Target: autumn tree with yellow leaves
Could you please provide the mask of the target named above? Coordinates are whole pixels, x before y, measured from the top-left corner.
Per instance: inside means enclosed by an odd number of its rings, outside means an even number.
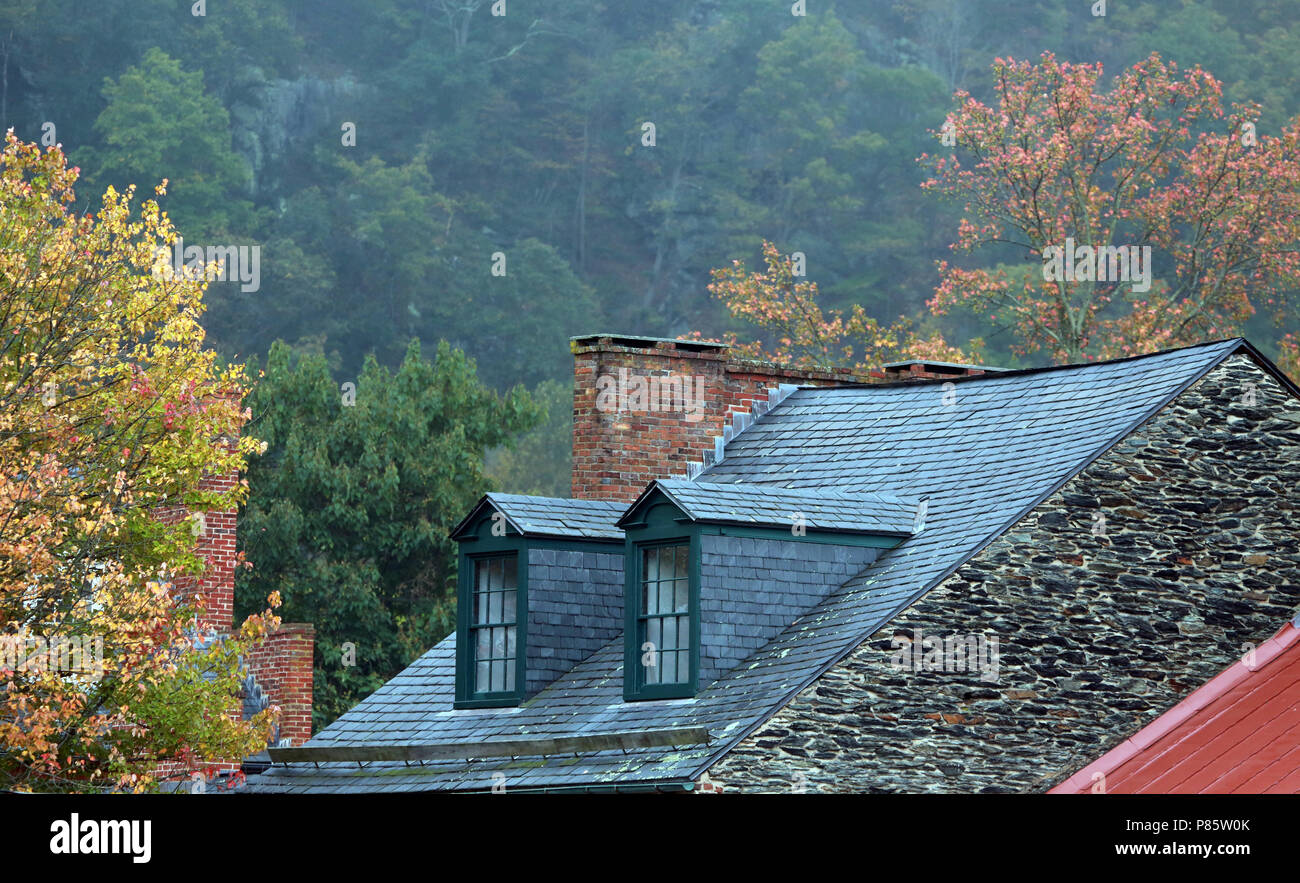
[[[854,305],[848,314],[835,310],[823,310],[818,301],[818,284],[797,274],[795,256],[782,254],[774,243],[764,239],[762,249],[766,271],[749,271],[741,260],[733,261],[732,266],[713,269],[709,291],[726,305],[732,315],[755,325],[766,338],[742,344],[732,338],[728,340],[738,355],[803,368],[826,367],[847,367],[864,371],[892,361],[910,359],[963,362],[980,358],[984,341],[974,338],[964,350],[946,343],[940,334],[922,335],[910,319],[901,316],[894,324],[883,325],[867,314],[862,306]]]
[[[243,483],[226,492],[200,488],[203,475],[239,472],[258,443],[249,437],[231,444],[248,416],[240,404],[247,383],[241,368],[222,368],[202,341],[203,281],[164,271],[160,254],[178,235],[153,199],[132,211],[133,192],[107,191],[98,210],[78,213],[73,206],[77,168],[68,166],[61,150],[19,142],[10,131],[0,158],[0,788],[32,791],[147,790],[159,786],[157,769],[166,761],[190,769],[247,755],[264,746],[272,722],[268,712],[249,722],[232,715],[244,654],[276,621],[271,611],[250,618],[228,638],[200,640],[201,599],[178,598],[169,589],[175,576],[201,572],[192,520],[169,523],[156,516],[161,507],[183,506],[196,513],[235,506],[247,492]]]

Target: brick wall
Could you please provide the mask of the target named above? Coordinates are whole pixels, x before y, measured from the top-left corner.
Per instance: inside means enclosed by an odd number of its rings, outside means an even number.
[[[250,670],[272,703],[281,708],[279,735],[281,740],[288,739],[297,747],[310,739],[312,732],[312,704],[314,628],[311,624],[282,623],[277,631],[268,636],[252,653],[248,663]]]
[[[1279,628],[1300,607],[1300,544],[1295,533],[1300,481],[1300,404],[1245,356],[1234,356],[1086,469],[916,604],[820,677],[708,772],[729,791],[789,791],[793,781],[806,781],[808,791],[871,792],[1042,792],[1135,732]],[[894,638],[919,632],[930,637],[980,634],[1000,640],[996,683],[975,672],[901,670],[893,666]],[[1255,404],[1243,402],[1247,390],[1255,390]]]

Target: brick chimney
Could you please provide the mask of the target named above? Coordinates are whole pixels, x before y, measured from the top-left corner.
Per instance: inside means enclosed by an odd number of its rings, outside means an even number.
[[[253,651],[249,664],[250,669],[270,700],[281,708],[278,738],[282,741],[288,739],[294,747],[304,744],[312,736],[312,707],[314,628],[312,624],[294,623],[282,623],[279,629],[270,635]]]
[[[173,592],[179,597],[202,596],[206,613],[200,619],[200,628],[205,631],[210,628],[221,634],[229,634],[233,627],[234,599],[234,572],[236,557],[236,509],[229,509],[205,512],[196,529],[195,552],[206,564],[205,570],[200,577],[185,574],[174,576],[172,584]],[[200,490],[228,492],[236,484],[237,476],[232,475],[206,476],[200,480]],[[157,510],[156,518],[170,525],[193,517],[185,507],[175,506]]]
[[[806,370],[731,358],[728,345],[701,341],[598,334],[571,338],[571,349],[575,357],[572,498],[633,501],[651,479],[687,476],[690,464],[702,463],[715,449],[715,439],[746,425],[746,417],[794,386],[821,386],[944,378],[1001,370],[936,362],[898,362],[866,373],[840,368]]]

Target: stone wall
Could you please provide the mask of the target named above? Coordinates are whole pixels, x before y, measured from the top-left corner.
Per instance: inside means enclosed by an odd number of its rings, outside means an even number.
[[[1245,645],[1266,640],[1295,612],[1300,601],[1300,543],[1297,539],[1300,469],[1300,403],[1244,355],[1228,360],[1077,476],[928,595],[823,675],[708,772],[727,791],[950,792],[1037,792],[1046,790],[1149,722],[1240,656]],[[998,638],[997,681],[982,680],[980,672],[899,670],[894,636],[914,637],[917,629],[926,636],[979,635]]]

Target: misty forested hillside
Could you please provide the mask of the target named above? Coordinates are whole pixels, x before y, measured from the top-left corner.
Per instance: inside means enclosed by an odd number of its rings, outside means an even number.
[[[143,194],[167,177],[166,207],[188,242],[262,244],[261,289],[218,283],[208,292],[208,340],[228,359],[264,358],[274,339],[326,354],[339,376],[354,376],[368,351],[395,366],[410,339],[447,340],[477,359],[480,376],[499,388],[567,377],[566,337],[596,330],[653,334],[745,332],[705,290],[710,268],[756,257],[762,237],[808,255],[808,273],[831,308],[858,303],[880,318],[922,314],[955,231],[955,208],[921,192],[916,157],[928,149],[957,88],[987,98],[993,57],[1035,58],[1046,49],[1068,60],[1102,61],[1113,73],[1156,50],[1186,66],[1201,64],[1226,83],[1226,98],[1258,100],[1271,127],[1297,113],[1300,30],[1288,2],[1123,2],[1094,17],[1090,2],[976,2],[972,0],[808,1],[806,16],[793,16],[787,0],[507,0],[494,11],[489,0],[84,0],[6,0],[0,4],[0,116],[27,141],[55,135],[82,169],[80,200],[94,200],[105,185],[138,184]],[[954,340],[984,335],[991,359],[1011,363],[1005,334],[957,315],[944,330]],[[508,261],[505,276],[491,274],[497,251]]]

